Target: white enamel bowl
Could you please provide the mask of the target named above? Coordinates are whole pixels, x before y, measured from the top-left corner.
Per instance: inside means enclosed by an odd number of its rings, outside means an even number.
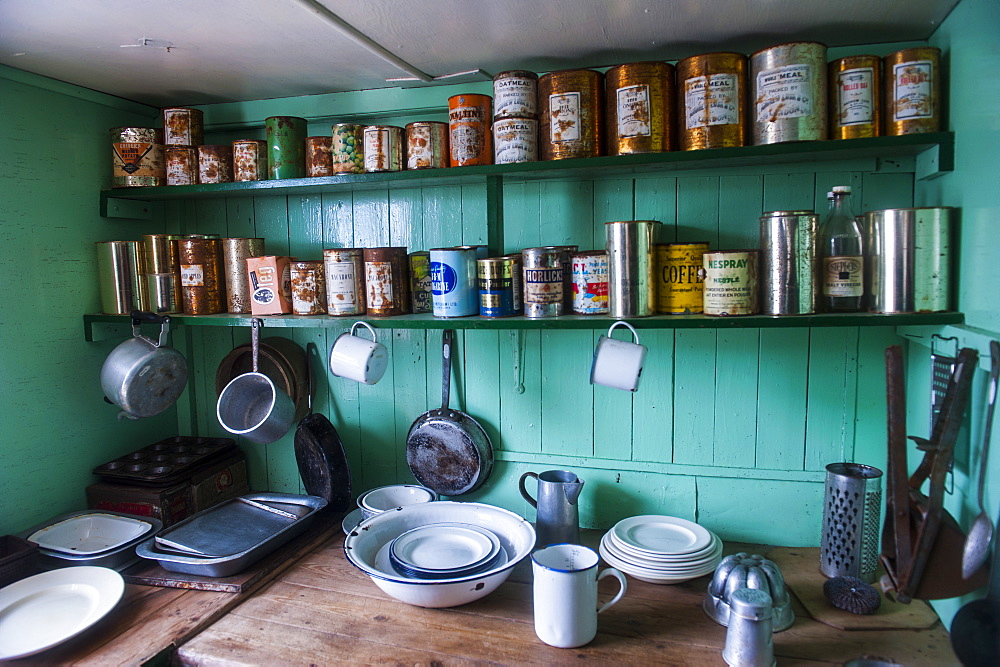
[[[535,531],[530,522],[510,511],[487,504],[467,502],[441,501],[401,507],[383,512],[363,521],[346,536],[344,546],[346,557],[353,565],[369,576],[382,591],[399,600],[416,606],[440,608],[458,606],[485,597],[505,581],[514,567],[530,554],[535,544]],[[378,553],[395,538],[411,529],[439,522],[455,522],[475,525],[488,530],[496,535],[508,558],[486,571],[457,578],[428,580],[404,577],[378,560]]]
[[[437,494],[431,489],[419,485],[401,484],[380,487],[370,490],[359,496],[357,502],[363,517],[368,518],[384,511],[398,507],[431,502],[437,500]]]

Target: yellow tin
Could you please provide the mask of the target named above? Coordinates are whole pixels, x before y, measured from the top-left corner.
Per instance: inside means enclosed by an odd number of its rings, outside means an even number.
[[[681,150],[694,150],[710,148],[739,147],[747,145],[748,112],[747,105],[748,84],[747,80],[748,58],[740,53],[717,52],[698,55],[683,59],[677,63],[677,98],[679,146]]]
[[[655,292],[657,299],[656,306],[658,314],[691,314],[703,312],[703,280],[700,273],[703,263],[703,254],[709,250],[708,242],[676,243],[654,244],[655,264]]]
[[[674,66],[664,62],[653,61],[616,65],[605,72],[605,116],[607,124],[607,155],[614,155],[671,151],[675,148],[674,111]]]
[[[829,106],[829,139],[844,139],[880,136],[882,123],[881,58],[873,55],[858,55],[835,59],[828,64]]]
[[[604,74],[593,70],[586,69],[553,72],[539,77],[538,90],[540,112],[539,123],[539,144],[541,160],[549,160],[598,156],[602,154],[604,115],[603,94]]]
[[[885,111],[885,136],[936,132],[941,130],[940,102],[941,90],[940,59],[940,49],[933,47],[917,47],[890,53],[883,60]]]

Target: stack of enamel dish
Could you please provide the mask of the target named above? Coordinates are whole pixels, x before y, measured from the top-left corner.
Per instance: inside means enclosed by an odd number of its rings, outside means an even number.
[[[452,522],[442,522],[411,529],[390,542],[388,546],[388,558],[393,570],[404,576],[417,579],[445,579],[465,576],[485,571],[497,564],[500,559],[506,560],[506,555],[496,535],[489,530],[475,525]]]
[[[137,517],[120,513],[101,510],[75,512],[59,516],[22,533],[23,538],[38,545],[41,565],[46,569],[70,566],[97,566],[123,570],[138,560],[135,550],[137,544],[155,534],[162,528],[162,523],[157,519],[150,517]]]
[[[657,515],[647,515],[627,518],[619,522],[603,536],[599,549],[602,558],[610,565],[639,580],[657,584],[676,584],[712,573],[721,560],[722,542],[713,532],[693,522],[674,517]]]

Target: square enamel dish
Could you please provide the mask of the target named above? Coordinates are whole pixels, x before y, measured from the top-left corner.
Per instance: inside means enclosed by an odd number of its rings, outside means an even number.
[[[136,540],[153,529],[153,524],[147,521],[111,514],[95,512],[81,514],[40,529],[29,535],[27,539],[50,551],[81,556],[90,556],[113,550]]]

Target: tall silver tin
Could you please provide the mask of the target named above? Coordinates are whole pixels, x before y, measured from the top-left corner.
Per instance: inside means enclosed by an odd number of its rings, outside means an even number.
[[[852,576],[869,583],[875,580],[878,563],[882,471],[872,466],[848,462],[827,464],[823,518],[820,571],[827,577]]]
[[[817,310],[816,278],[818,269],[816,248],[819,217],[810,211],[767,211],[760,219],[761,261],[761,312],[770,315],[812,314]]]
[[[915,240],[915,213],[913,209],[887,209],[864,214],[866,277],[866,297],[869,311],[880,313],[909,313],[914,311],[914,268],[913,263]]]
[[[656,233],[662,223],[652,220],[622,221],[605,223],[606,235],[606,251],[608,255],[608,284],[609,304],[608,315],[616,319],[651,316],[655,313],[654,272],[654,245]]]
[[[951,295],[951,245],[952,231],[957,223],[958,209],[950,207],[927,207],[915,209],[914,278],[914,309],[918,312],[936,312],[952,310]]]
[[[807,140],[824,140],[828,138],[827,115],[827,46],[814,42],[792,42],[765,48],[751,55],[751,95],[754,145]]]

